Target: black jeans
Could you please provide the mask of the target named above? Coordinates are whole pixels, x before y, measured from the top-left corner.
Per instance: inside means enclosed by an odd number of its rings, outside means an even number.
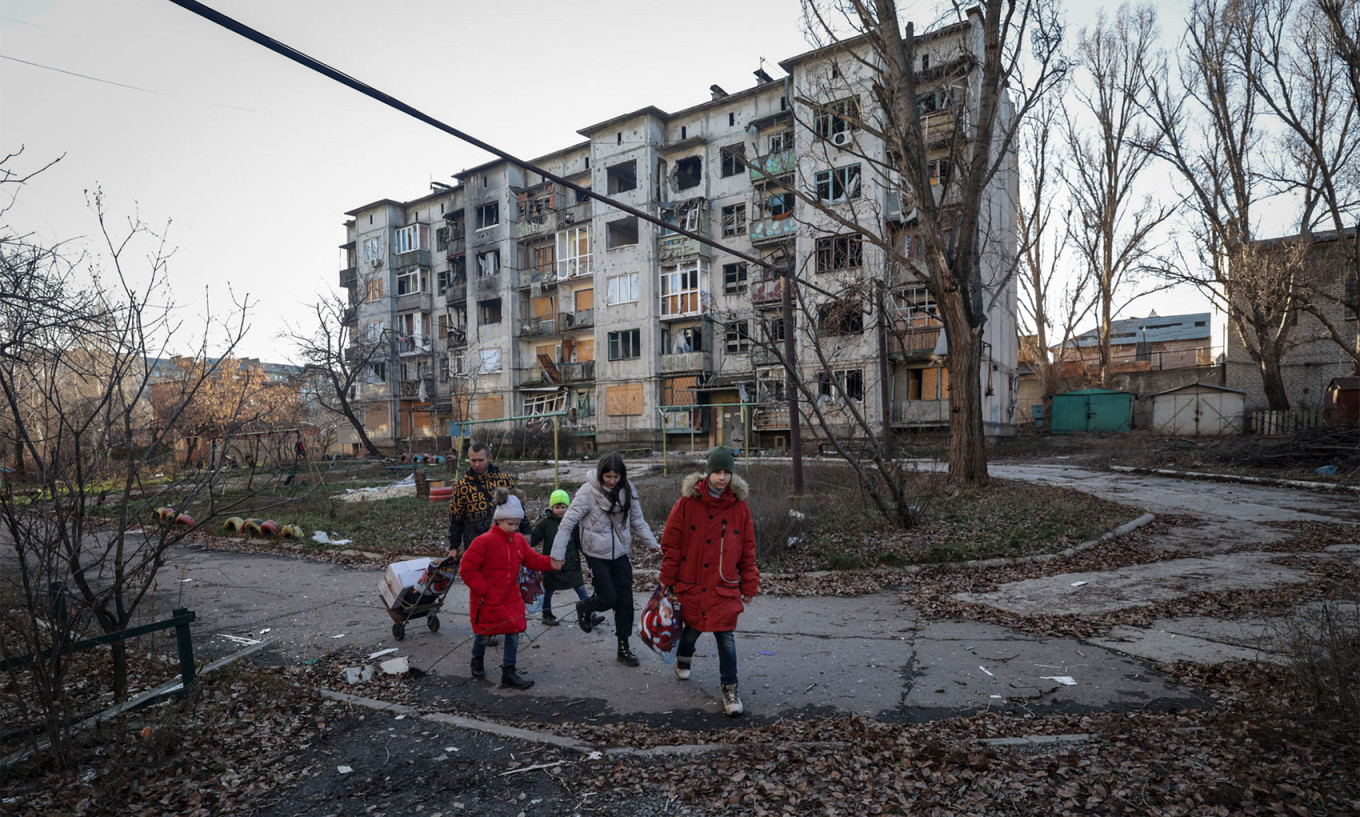
[[[632,592],[633,582],[633,571],[629,557],[625,555],[614,559],[606,559],[587,556],[587,561],[592,572],[594,595],[585,602],[586,608],[592,612],[602,612],[613,608],[616,632],[619,640],[627,640],[634,623],[634,608]]]

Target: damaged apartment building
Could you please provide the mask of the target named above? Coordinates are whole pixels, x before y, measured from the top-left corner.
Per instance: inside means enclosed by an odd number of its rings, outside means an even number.
[[[356,342],[382,342],[353,394],[371,440],[391,451],[446,450],[454,427],[495,442],[511,425],[545,427],[552,413],[577,452],[612,448],[703,449],[715,444],[774,451],[789,444],[788,405],[782,366],[784,271],[796,272],[802,308],[792,324],[800,370],[832,423],[849,402],[879,427],[886,418],[895,429],[947,426],[949,385],[942,325],[915,266],[912,197],[886,165],[886,146],[857,124],[875,118],[866,69],[841,46],[817,49],[781,62],[782,78],[757,70],[755,86],[731,93],[712,85],[710,100],[673,114],[650,106],[581,128],[582,141],[530,161],[548,172],[767,263],[764,267],[627,213],[501,159],[465,170],[416,201],[379,201],[349,211],[341,281],[353,307],[346,316]],[[983,367],[984,420],[988,434],[1009,434],[1015,429],[1016,303],[1013,280],[1002,274],[1015,247],[1015,173],[1002,172],[989,190],[991,266]],[[949,175],[948,138],[970,121],[967,99],[976,99],[981,21],[972,13],[963,21],[917,38],[918,87],[926,137],[943,147],[931,167],[940,181]],[[911,262],[900,266],[809,201],[829,206],[841,217],[893,236]],[[823,431],[803,422],[803,437],[814,444]]]

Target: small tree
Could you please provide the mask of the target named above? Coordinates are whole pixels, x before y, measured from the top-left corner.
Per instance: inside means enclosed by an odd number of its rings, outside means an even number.
[[[162,358],[177,329],[169,304],[162,302],[170,253],[163,239],[134,217],[120,233],[112,228],[101,194],[95,193],[91,202],[103,242],[102,269],[43,246],[7,228],[0,228],[0,426],[3,446],[20,470],[13,477],[23,489],[0,496],[0,521],[18,568],[3,575],[11,599],[17,597],[28,615],[22,622],[20,643],[0,643],[0,653],[39,655],[22,670],[26,682],[6,684],[7,694],[20,694],[43,718],[59,759],[72,712],[67,694],[69,663],[64,651],[92,625],[109,634],[132,625],[177,542],[227,508],[220,500],[218,474],[204,469],[153,481],[157,453],[172,442],[184,417],[183,408],[215,373],[215,363],[202,353],[178,410],[154,420],[150,406],[151,358]],[[110,644],[115,698],[123,700],[128,692],[128,651],[125,641]],[[246,307],[242,304],[224,330],[224,351],[228,355],[244,332]],[[155,506],[183,509],[195,505],[195,522],[156,521]],[[124,259],[144,252],[151,265],[145,280],[134,286]]]

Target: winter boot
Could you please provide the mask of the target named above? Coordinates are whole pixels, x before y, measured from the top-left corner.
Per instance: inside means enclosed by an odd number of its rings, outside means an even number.
[[[677,656],[674,666],[674,671],[677,679],[684,681],[690,679],[692,656]]]
[[[742,702],[738,694],[738,683],[721,684],[721,695],[724,708],[726,714],[733,717],[741,715],[744,710]]]
[[[544,611],[542,615],[542,623],[547,626],[557,626],[559,623],[559,619],[550,611]]]
[[[484,661],[483,656],[473,656],[471,660],[471,673],[474,678],[485,678]]]
[[[617,658],[619,662],[629,666],[638,666],[640,662],[636,654],[630,648],[627,639],[620,639],[618,643],[618,649]]]
[[[606,621],[606,617],[600,613],[591,613],[592,629],[600,625]]]
[[[578,625],[583,632],[588,633],[592,631],[594,624],[593,614],[587,607],[587,600],[581,600],[575,604],[578,621]]]
[[[533,686],[535,682],[527,676],[519,672],[516,667],[502,667],[502,677],[500,685],[501,688],[512,688],[522,690],[528,689]]]

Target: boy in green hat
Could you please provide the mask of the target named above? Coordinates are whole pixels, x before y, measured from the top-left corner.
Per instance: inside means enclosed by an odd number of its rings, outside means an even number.
[[[552,601],[554,591],[574,589],[579,599],[590,598],[584,584],[584,578],[581,562],[580,535],[577,529],[572,535],[566,554],[563,567],[557,571],[543,574],[544,592],[542,620],[545,625],[555,626],[560,622],[553,612]],[[545,555],[549,555],[562,518],[570,505],[570,495],[564,490],[558,489],[551,494],[549,508],[545,510],[542,518],[532,530],[530,545]],[[597,613],[595,624],[601,623],[605,617]]]

